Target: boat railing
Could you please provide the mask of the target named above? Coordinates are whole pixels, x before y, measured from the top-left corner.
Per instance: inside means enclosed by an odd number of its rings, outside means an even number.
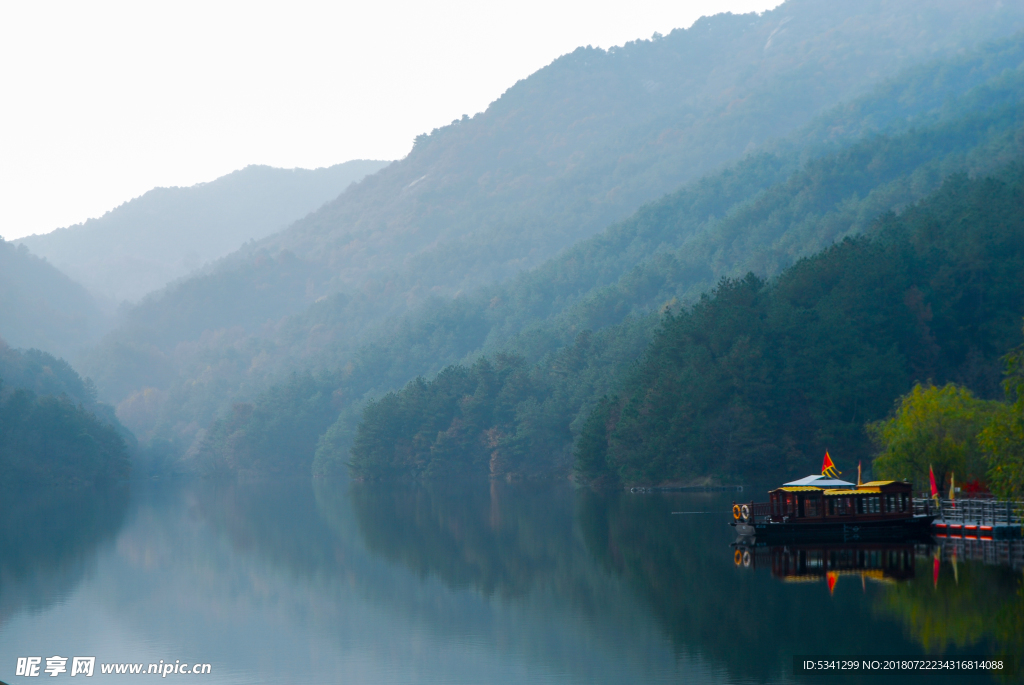
[[[747,503],[734,503],[735,507],[734,511],[736,516],[744,521],[751,523],[763,523],[769,521],[771,517],[771,506],[770,502],[755,502],[751,501]],[[742,518],[739,513],[741,510],[743,513]],[[746,517],[749,510],[749,518]]]
[[[938,507],[933,499],[914,498],[914,515],[934,515],[947,522],[961,524],[968,523],[982,525],[1024,525],[1024,501],[1000,501],[992,499],[961,499],[957,500],[941,499]]]

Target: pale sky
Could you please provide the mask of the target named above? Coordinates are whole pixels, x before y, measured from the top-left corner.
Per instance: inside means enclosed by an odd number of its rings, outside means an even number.
[[[74,224],[102,214],[156,186],[185,186],[208,181],[250,164],[313,168],[359,158],[396,159],[406,156],[416,135],[483,110],[514,83],[582,44],[606,48],[692,24],[699,16],[725,12],[760,12],[778,5],[779,0],[520,0],[508,2],[448,0],[336,2],[96,1],[0,3],[0,235],[9,240]]]

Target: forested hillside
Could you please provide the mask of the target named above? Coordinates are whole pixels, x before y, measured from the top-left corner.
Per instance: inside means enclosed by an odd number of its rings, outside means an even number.
[[[125,300],[133,302],[211,261],[233,252],[249,240],[259,240],[308,214],[339,195],[347,186],[383,168],[389,162],[357,160],[313,170],[250,166],[217,179],[189,187],[156,188],[106,213],[102,217],[45,234],[26,237],[13,242],[26,245],[33,253],[42,256],[89,289],[95,295],[116,304]]]
[[[572,461],[565,430],[577,433],[593,402],[611,389],[618,375],[644,350],[662,305],[688,301],[724,276],[740,276],[752,268],[764,276],[834,240],[863,231],[878,216],[921,198],[957,169],[980,174],[1024,153],[1024,112],[1019,104],[1024,88],[1024,71],[1013,69],[1024,61],[1017,41],[975,55],[917,70],[897,87],[890,83],[879,95],[843,107],[833,114],[848,121],[851,113],[889,111],[889,135],[874,134],[799,165],[809,147],[781,147],[777,153],[755,155],[717,175],[710,176],[642,209],[633,217],[572,248],[561,257],[504,285],[445,301],[401,321],[374,344],[335,359],[339,371],[315,376],[298,376],[234,410],[207,435],[197,456],[199,464],[274,463],[274,470],[301,469],[331,416],[341,416],[320,442],[318,471],[346,464],[362,397],[378,395],[418,375],[430,375],[460,358],[469,366],[478,353],[510,352],[528,366],[540,362],[536,370],[519,370],[539,382],[537,417],[561,416],[562,426],[543,439],[543,449],[557,451],[566,470]],[[942,85],[948,89],[940,107],[907,119],[905,111],[885,103],[929,101],[917,95]],[[345,318],[312,318],[329,310],[329,302],[314,307],[293,324],[329,337],[330,326],[345,326]],[[275,448],[290,442],[296,446],[286,454]],[[968,92],[951,98],[953,83]],[[965,74],[983,81],[970,89]]]
[[[115,416],[112,407],[97,402],[95,388],[90,381],[82,379],[67,363],[39,350],[20,351],[12,349],[0,338],[0,489],[34,484],[78,487],[105,484],[127,479],[130,472],[129,443],[134,444],[134,437],[123,428]]]
[[[109,323],[92,296],[80,285],[46,261],[33,255],[25,248],[0,239],[0,336],[16,347],[46,349],[57,355],[72,358],[97,341]]]
[[[934,91],[920,86],[915,97],[896,99],[865,112],[833,111],[831,123],[818,125],[786,155],[765,142],[791,132],[837,102],[867,91],[899,70],[1020,28],[1023,9],[1013,5],[950,2],[788,3],[764,15],[720,16],[701,20],[690,29],[608,50],[580,49],[515,85],[486,111],[421,137],[408,157],[355,186],[327,206],[283,232],[227,258],[215,272],[168,289],[129,312],[123,326],[100,347],[85,366],[105,398],[118,402],[139,431],[188,443],[232,402],[247,400],[290,371],[357,368],[363,346],[397,339],[407,324],[385,325],[387,318],[408,311],[434,317],[438,309],[430,299],[472,294],[472,287],[501,280],[546,259],[685,182],[752,151],[763,150],[779,159],[761,158],[765,168],[709,205],[718,218],[737,202],[786,178],[818,144],[843,144],[871,130],[941,107],[944,99],[992,76],[986,56],[961,74],[933,73]],[[476,340],[462,341],[456,332],[439,332],[453,352],[420,364],[423,341],[395,350],[385,369],[363,369],[375,381],[334,402],[343,408],[373,387],[390,388],[479,349]],[[624,264],[609,264],[601,277],[607,285],[662,246],[640,243]],[[593,285],[556,285],[555,309],[591,290]],[[526,311],[523,321],[511,322],[506,338],[534,322]],[[691,230],[702,231],[706,222],[692,218]]]
[[[811,258],[802,259],[769,282],[751,274],[741,279],[726,279],[691,308],[668,313],[638,364],[601,399],[582,424],[576,451],[576,470],[583,479],[643,483],[802,472],[827,448],[848,462],[871,456],[864,423],[886,416],[894,401],[917,380],[957,381],[985,396],[998,394],[1002,355],[1020,342],[1024,284],[1024,166],[1017,162],[995,176],[970,181],[964,173],[950,178],[937,193],[898,216],[886,214],[866,236],[846,239]],[[430,382],[419,380],[367,407],[352,452],[352,466],[363,476],[462,474],[519,475],[549,474],[565,467],[557,458],[573,438],[569,428],[579,405],[572,401],[577,369],[545,365],[532,370],[499,354],[493,362],[482,358],[471,368],[451,367]]]

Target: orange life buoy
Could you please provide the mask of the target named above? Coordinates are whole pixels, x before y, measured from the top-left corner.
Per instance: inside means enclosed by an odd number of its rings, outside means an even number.
[[[742,554],[741,550],[737,549],[734,554],[734,562],[736,566],[740,566],[742,562]]]
[[[741,510],[740,505],[734,504],[732,509],[733,515],[736,520],[740,519],[741,515]]]

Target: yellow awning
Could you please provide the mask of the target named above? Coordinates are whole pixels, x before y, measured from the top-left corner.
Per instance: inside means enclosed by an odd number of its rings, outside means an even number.
[[[881,492],[880,488],[876,487],[863,487],[856,490],[845,489],[841,490],[827,490],[823,492],[827,496],[831,496],[869,494],[873,493],[877,494]]]

